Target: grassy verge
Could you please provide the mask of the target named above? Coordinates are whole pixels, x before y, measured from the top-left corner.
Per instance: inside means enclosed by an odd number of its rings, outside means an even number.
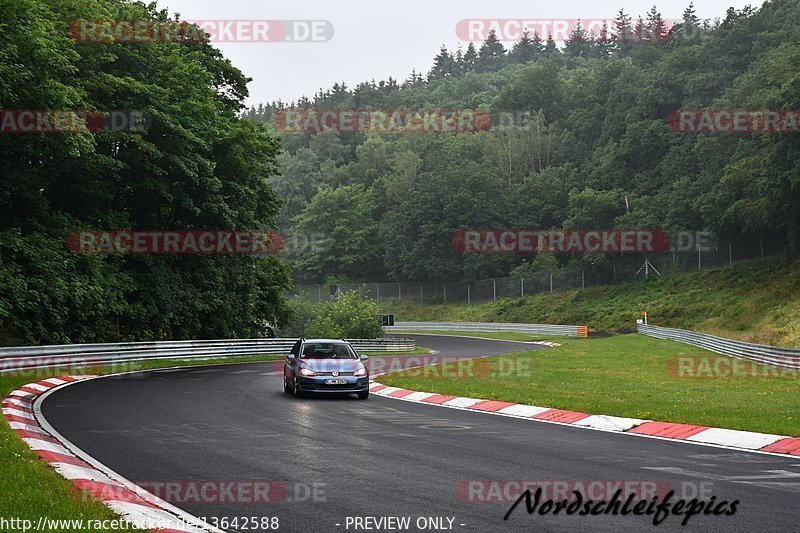
[[[476,372],[467,379],[458,372],[432,372],[408,371],[390,374],[379,379],[382,384],[423,391],[528,404],[600,414],[704,425],[794,436],[800,436],[800,375],[746,362],[738,371],[732,365],[735,360],[677,342],[631,334],[598,339],[562,339],[559,347],[486,359],[489,372]]]
[[[359,352],[359,354],[365,354],[371,357],[374,356],[386,356],[409,355],[418,355],[430,353],[430,349],[418,346],[414,350],[406,351],[388,352],[382,351],[384,352]]]
[[[476,305],[421,305],[408,302],[386,304],[386,312],[394,313],[400,321],[474,321],[570,324],[587,325],[594,331],[632,331],[642,310],[647,310],[651,324],[689,329],[752,342],[790,347],[800,347],[800,261],[763,260],[739,263],[732,266],[691,273],[681,273],[648,280],[633,280],[616,284],[522,298],[508,299]]]
[[[35,525],[40,516],[57,519],[112,520],[118,518],[112,511],[102,504],[82,496],[69,481],[50,469],[10,428],[4,419],[0,425],[0,517],[30,520]],[[67,374],[103,374],[127,371],[155,369],[173,366],[192,366],[204,364],[271,360],[279,358],[272,356],[232,358],[201,361],[163,361],[141,362],[75,371],[75,369],[56,369],[46,372],[38,372],[34,375],[10,376],[0,376],[0,397],[4,398],[9,392],[22,385],[48,377]],[[104,529],[104,531],[143,531],[130,528]],[[71,529],[51,529],[48,531],[74,531]]]
[[[459,336],[476,337],[499,340],[521,341],[528,342],[532,341],[545,340],[557,342],[560,338],[570,339],[571,337],[537,335],[515,332],[466,332],[439,330],[426,330],[424,331],[393,331],[392,333],[427,334],[436,335],[450,335]]]

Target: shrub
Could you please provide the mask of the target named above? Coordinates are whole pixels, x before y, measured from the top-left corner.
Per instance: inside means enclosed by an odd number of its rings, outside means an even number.
[[[305,337],[344,338],[376,338],[381,336],[383,332],[379,316],[380,308],[376,303],[369,299],[360,297],[357,292],[348,292],[330,303],[318,305],[313,318],[308,325],[305,333]]]

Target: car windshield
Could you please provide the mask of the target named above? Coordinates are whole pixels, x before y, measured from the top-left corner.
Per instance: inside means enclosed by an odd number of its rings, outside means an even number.
[[[349,345],[342,343],[312,343],[304,345],[301,357],[303,359],[326,359],[330,358],[343,359],[355,359],[358,357]]]

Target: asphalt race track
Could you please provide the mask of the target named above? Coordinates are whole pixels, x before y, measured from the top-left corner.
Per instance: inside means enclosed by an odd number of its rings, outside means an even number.
[[[453,531],[798,531],[797,504],[800,499],[800,457],[793,459],[563,426],[371,396],[366,402],[352,397],[296,399],[283,393],[281,377],[274,362],[157,371],[80,383],[52,394],[43,404],[43,415],[60,433],[101,462],[133,481],[149,487],[158,482],[225,481],[273,481],[287,496],[276,503],[179,501],[186,495],[165,499],[198,517],[279,517],[279,531],[389,531],[385,528],[348,527],[347,517],[412,517],[408,531],[420,531],[415,524],[418,517],[450,517]],[[679,497],[723,500],[740,500],[734,516],[694,516],[684,528],[679,517],[670,515],[656,528],[651,516],[600,516],[528,515],[523,502],[506,522],[502,518],[514,502],[469,501],[481,497],[463,487],[491,487],[487,480],[497,480],[494,486],[510,487],[506,480],[599,483],[654,481],[658,487],[671,486]],[[445,355],[466,357],[540,348],[517,343],[426,335],[416,341]]]

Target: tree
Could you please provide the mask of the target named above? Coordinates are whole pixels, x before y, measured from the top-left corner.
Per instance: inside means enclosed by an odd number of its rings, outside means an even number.
[[[542,54],[544,50],[542,42],[536,31],[531,39],[529,32],[526,27],[519,42],[516,43],[509,55],[510,60],[517,63],[525,63],[536,60]]]
[[[475,48],[474,43],[470,42],[465,53],[464,54],[462,59],[460,65],[462,72],[467,73],[474,71],[476,67],[478,60],[478,54]]]
[[[593,41],[584,28],[580,20],[579,19],[571,32],[565,45],[564,52],[571,57],[588,57],[592,54],[593,46]]]
[[[350,291],[338,297],[332,302],[317,306],[313,317],[308,324],[305,335],[309,337],[341,339],[374,339],[383,336],[383,330],[380,319],[381,310],[377,303],[368,298],[360,297],[357,291]]]
[[[594,56],[601,59],[607,59],[614,53],[614,42],[609,30],[607,21],[604,20],[599,35],[595,41]]]
[[[67,235],[81,229],[197,230],[272,229],[281,201],[266,181],[275,171],[280,142],[263,127],[241,117],[249,80],[208,43],[176,41],[132,45],[105,41],[75,45],[64,30],[76,20],[106,20],[121,16],[165,25],[169,16],[152,5],[119,1],[51,2],[23,0],[0,5],[0,16],[10,25],[0,38],[0,100],[7,109],[100,110],[127,109],[142,112],[151,120],[139,130],[0,136],[2,186],[0,190],[0,292],[14,297],[0,304],[0,336],[11,342],[37,343],[257,336],[264,321],[279,325],[289,315],[281,293],[290,286],[287,269],[274,258],[247,256],[152,255],[86,256],[66,251]]]
[[[377,223],[374,218],[375,204],[373,193],[362,184],[342,185],[334,189],[323,189],[315,196],[298,217],[290,233],[314,237],[314,246],[290,255],[292,262],[303,276],[312,281],[324,281],[325,276],[339,275],[352,279],[367,280],[379,274],[381,261]]]
[[[626,57],[630,55],[633,49],[633,43],[637,40],[635,32],[632,26],[631,17],[621,8],[618,14],[614,21],[614,30],[612,36],[615,45],[615,49],[619,57]]]
[[[441,79],[455,74],[457,69],[457,64],[456,60],[443,44],[440,50],[440,53],[435,57],[433,66],[428,75],[428,81]]]
[[[673,33],[654,4],[648,13],[644,36],[644,41],[657,42],[661,42],[667,40],[671,35]]]
[[[284,153],[277,159],[281,171],[280,175],[268,179],[270,184],[283,200],[280,215],[278,219],[278,227],[282,229],[288,229],[291,224],[292,219],[301,213],[308,203],[312,199],[323,182],[316,153],[307,148],[301,148],[295,155]]]
[[[480,48],[477,59],[476,68],[476,72],[493,72],[498,70],[504,66],[506,56],[506,52],[504,47],[498,39],[494,30],[490,30],[486,39]]]
[[[554,40],[552,34],[548,34],[547,40],[545,44],[544,53],[545,57],[551,57],[559,51]]]
[[[694,7],[693,2],[692,1],[683,13],[681,25],[676,30],[676,35],[682,43],[696,43],[700,41],[705,34],[703,27]]]

